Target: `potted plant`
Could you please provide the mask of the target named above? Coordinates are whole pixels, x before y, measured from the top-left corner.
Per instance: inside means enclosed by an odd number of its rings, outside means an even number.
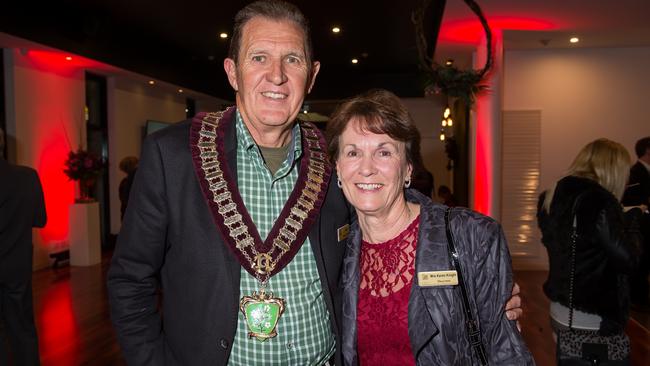
[[[70,179],[78,182],[79,192],[79,196],[74,200],[78,203],[86,203],[95,201],[91,193],[95,185],[97,178],[101,173],[105,165],[105,161],[99,156],[93,153],[80,148],[76,151],[70,151],[66,160],[64,172]]]

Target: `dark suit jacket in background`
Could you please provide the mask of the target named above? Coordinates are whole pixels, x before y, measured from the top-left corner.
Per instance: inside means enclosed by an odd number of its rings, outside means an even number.
[[[650,174],[646,168],[641,162],[637,161],[630,170],[630,174],[628,187],[625,191],[622,201],[624,206],[634,206],[643,204],[648,205],[650,204],[649,200],[650,194]]]
[[[11,165],[0,157],[0,282],[25,282],[31,279],[33,246],[32,241],[32,227],[43,227],[46,223],[46,214],[43,191],[37,172],[33,168]]]
[[[225,243],[215,225],[195,173],[190,150],[190,121],[185,121],[151,135],[145,140],[122,229],[120,233],[108,275],[108,286],[112,320],[124,355],[129,365],[226,365],[237,328],[240,296],[240,264]],[[337,229],[349,222],[348,207],[337,184],[330,183],[325,201],[309,235],[321,280],[324,296],[338,341],[340,337],[340,297],[337,287],[345,243],[337,241]],[[236,132],[233,113],[225,115],[221,123],[227,123],[229,127],[225,132],[225,150],[231,171],[236,178]],[[158,308],[158,288],[162,291],[162,315]]]

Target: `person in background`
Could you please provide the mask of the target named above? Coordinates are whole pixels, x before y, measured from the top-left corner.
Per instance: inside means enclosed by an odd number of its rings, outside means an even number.
[[[466,288],[469,308],[481,332],[478,337],[484,345],[484,352],[480,352],[473,347],[468,326],[468,318],[463,311],[463,296],[458,283],[460,276],[448,250],[445,223],[446,208],[411,188],[414,164],[420,160],[420,135],[405,107],[397,96],[379,88],[360,95],[342,104],[328,122],[328,152],[336,167],[339,186],[357,214],[349,233],[341,280],[343,295],[343,319],[342,352],[345,365],[477,365],[482,356],[491,365],[533,365],[534,361],[513,321],[507,318],[504,307],[511,294],[513,283],[508,248],[500,225],[492,219],[467,209],[454,209],[450,214],[450,227],[465,280],[460,285]]]
[[[137,157],[131,156],[123,158],[120,162],[119,167],[121,171],[128,175],[120,182],[119,189],[119,196],[121,205],[120,207],[121,219],[123,220],[125,211],[128,204],[129,196],[139,161]]]
[[[650,204],[650,135],[637,141],[635,145],[635,152],[638,158],[637,162],[631,167],[628,185],[623,196],[622,202],[625,207],[644,206],[647,208]],[[650,286],[648,281],[648,277],[650,273],[650,214],[646,208],[641,219],[641,229],[643,236],[642,247],[642,251],[637,269],[631,276],[630,281],[631,299],[633,308],[641,311],[650,312]]]
[[[629,154],[621,144],[605,139],[598,139],[583,147],[569,167],[567,175],[556,183],[555,187],[541,194],[539,198],[537,220],[542,233],[542,241],[548,251],[549,265],[548,278],[543,287],[544,292],[551,302],[550,307],[551,322],[555,333],[570,328],[585,330],[611,337],[618,359],[624,362],[626,339],[624,329],[628,321],[630,301],[628,282],[629,275],[637,262],[637,246],[641,239],[637,224],[642,211],[638,208],[624,212],[620,201],[628,177],[630,162]],[[575,250],[572,235],[574,224],[576,229]]]
[[[32,256],[33,252],[32,227],[45,227],[47,219],[43,192],[37,172],[32,168],[9,164],[2,155],[5,143],[4,131],[0,128],[0,324],[0,365],[10,365],[10,358],[17,365],[39,365],[38,338],[34,322],[32,296]],[[10,350],[5,349],[5,340],[9,340]]]
[[[412,179],[411,187],[426,196],[431,198],[433,194],[434,190],[434,178],[431,172],[430,172],[424,167],[422,162],[414,162],[414,167],[414,171]],[[418,166],[417,169],[415,166]]]
[[[457,206],[457,202],[449,187],[445,186],[446,185],[441,185],[438,189],[437,195],[443,204],[449,207],[453,207]]]

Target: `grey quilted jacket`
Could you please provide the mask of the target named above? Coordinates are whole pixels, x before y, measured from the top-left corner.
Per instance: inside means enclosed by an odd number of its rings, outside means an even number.
[[[420,222],[415,263],[415,272],[408,307],[409,336],[413,353],[418,365],[480,365],[478,359],[469,344],[462,307],[462,297],[458,286],[423,287],[418,283],[417,273],[422,272],[451,270],[448,251],[444,219],[445,206],[436,203],[410,188],[406,193],[407,200],[421,204]],[[451,215],[451,227],[464,275],[471,307],[478,320],[490,365],[534,365],[534,361],[513,321],[507,320],[503,306],[510,297],[513,283],[510,257],[502,229],[495,220],[467,209],[454,208]],[[357,305],[360,277],[359,261],[361,241],[361,231],[355,221],[348,239],[341,281],[343,296],[343,319],[342,352],[345,365],[357,365]]]

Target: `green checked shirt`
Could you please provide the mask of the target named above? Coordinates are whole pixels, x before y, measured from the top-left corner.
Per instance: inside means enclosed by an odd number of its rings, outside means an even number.
[[[267,290],[286,301],[285,311],[279,320],[277,328],[277,336],[262,342],[254,338],[249,338],[246,323],[242,313],[238,311],[238,326],[228,364],[232,366],[271,365],[322,365],[334,354],[335,340],[331,329],[329,312],[326,307],[316,262],[308,237],[296,255],[286,267],[268,281]],[[261,153],[237,110],[236,117],[238,187],[246,207],[263,241],[266,238],[290,195],[297,179],[299,159],[302,154],[300,127],[296,125],[293,129],[291,143],[287,158],[274,176],[265,165]],[[241,296],[251,295],[253,291],[259,291],[259,282],[242,267],[240,285]]]

